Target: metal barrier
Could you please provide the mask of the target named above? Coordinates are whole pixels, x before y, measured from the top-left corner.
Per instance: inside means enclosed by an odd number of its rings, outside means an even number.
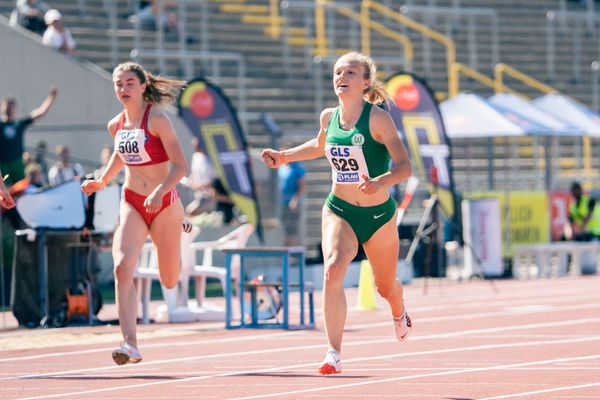
[[[410,6],[406,5],[399,8],[401,13],[412,18],[416,15],[422,15],[425,21],[425,25],[432,26],[434,17],[436,18],[440,17],[444,19],[446,27],[445,34],[449,37],[453,36],[452,31],[461,25],[461,19],[466,17],[467,23],[467,32],[469,67],[476,69],[479,67],[479,55],[485,48],[489,48],[491,52],[491,67],[499,62],[498,25],[498,16],[496,11],[490,8],[458,7]],[[485,45],[481,50],[478,45],[477,23],[483,19],[489,20],[489,27],[491,31],[491,42],[489,47]],[[425,52],[424,56],[427,57],[425,64],[425,70],[428,74],[431,67],[431,50]],[[424,48],[429,49],[429,37],[424,36]]]
[[[572,33],[573,37],[572,47],[573,51],[572,62],[573,79],[580,82],[582,78],[582,48],[584,47],[583,40],[586,36],[597,38],[599,30],[598,25],[600,25],[600,16],[593,12],[593,0],[586,3],[590,4],[592,12],[556,11],[549,11],[546,16],[546,45],[547,49],[546,66],[547,74],[550,79],[556,79],[556,72],[555,68],[556,60],[555,25],[558,21],[559,28],[561,31]],[[584,31],[583,22],[587,27],[587,35]],[[568,27],[571,22],[572,27]]]
[[[211,67],[209,76],[218,84],[222,84],[221,79],[220,64],[224,61],[236,62],[238,69],[237,81],[238,93],[238,101],[236,105],[243,128],[247,131],[247,119],[248,115],[247,111],[246,92],[246,64],[243,55],[239,53],[227,52],[183,51],[159,50],[140,50],[134,49],[132,52],[132,58],[137,61],[145,59],[162,59],[160,60],[173,59],[180,60],[184,66],[184,79],[190,79],[194,77],[193,61],[202,61],[209,62]]]
[[[424,25],[381,4],[373,2],[369,0],[364,0],[361,4],[361,34],[362,52],[370,54],[370,11],[374,10],[387,17],[393,19],[397,22],[430,38],[446,47],[447,63],[447,71],[449,76],[450,66],[456,62],[456,47],[454,41],[450,38]]]

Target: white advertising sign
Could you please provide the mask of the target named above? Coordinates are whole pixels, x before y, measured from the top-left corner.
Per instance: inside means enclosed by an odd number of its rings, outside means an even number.
[[[481,199],[479,200],[463,200],[461,205],[462,209],[463,227],[463,238],[465,242],[464,255],[464,274],[463,278],[467,279],[476,274],[481,274],[485,276],[503,276],[503,265],[501,245],[501,230],[499,201],[496,199]]]

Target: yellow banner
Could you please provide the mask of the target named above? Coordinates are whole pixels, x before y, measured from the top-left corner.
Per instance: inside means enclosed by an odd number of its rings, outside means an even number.
[[[500,204],[502,236],[503,257],[512,257],[512,245],[523,244],[546,243],[550,241],[550,214],[548,197],[546,192],[542,191],[524,191],[506,192],[494,191],[492,192],[481,192],[469,193],[465,195],[465,199],[497,198]]]

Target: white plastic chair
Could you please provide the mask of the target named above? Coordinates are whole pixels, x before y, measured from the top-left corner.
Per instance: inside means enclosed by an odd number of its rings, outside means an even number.
[[[196,290],[196,300],[199,307],[201,306],[206,296],[206,278],[213,278],[218,279],[222,285],[223,293],[225,292],[226,278],[226,270],[224,266],[216,266],[213,262],[213,251],[229,248],[245,248],[248,240],[255,230],[254,226],[250,224],[244,224],[227,234],[217,240],[204,242],[195,242],[190,245],[191,260],[196,260],[196,256],[199,251],[203,251],[202,264],[193,266],[189,271],[189,276],[195,280]],[[232,260],[232,276],[235,288],[239,282],[239,269],[240,261],[239,256],[235,256]]]
[[[153,243],[149,242],[144,244],[137,264],[134,276],[134,282],[137,288],[142,307],[142,323],[146,324],[149,323],[149,314],[148,310],[150,302],[151,288],[153,280],[160,280],[157,257]],[[185,272],[190,269],[189,252],[188,248],[200,231],[198,227],[193,227],[190,233],[182,233],[181,245],[182,263],[182,270],[178,286],[172,289],[167,289],[162,286],[163,297],[168,309],[172,310],[179,306],[187,306],[187,292],[189,275]]]
[[[151,288],[153,280],[159,280],[159,274],[156,254],[153,243],[149,242],[144,244],[136,266],[134,277],[134,282],[137,289],[138,295],[141,301],[142,309],[142,323],[146,324],[149,323],[149,314],[148,310],[150,302]]]

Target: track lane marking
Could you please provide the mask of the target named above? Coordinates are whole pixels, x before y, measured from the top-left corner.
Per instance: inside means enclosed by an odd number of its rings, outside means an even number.
[[[534,394],[539,394],[555,392],[575,389],[579,389],[591,387],[600,386],[600,382],[590,383],[586,384],[570,386],[560,387],[542,390],[533,391],[517,393],[505,395],[501,395],[492,397],[481,398],[478,400],[493,400],[513,398],[531,395]]]
[[[118,386],[82,391],[23,398],[18,400],[28,400],[66,397],[144,387],[203,380],[218,377],[235,376],[295,369],[309,367],[316,367],[316,363],[304,363],[290,366],[276,367],[254,370],[240,371],[179,379],[170,381],[153,382],[131,385]],[[343,360],[345,364],[349,363],[396,358],[400,358],[424,355],[438,354],[506,348],[513,348],[533,346],[580,343],[600,340],[600,336],[589,337],[591,338],[515,343],[473,346],[395,354],[388,354],[383,356],[361,357]],[[465,369],[457,371],[447,371],[438,373],[414,375],[413,377],[421,377],[436,376],[517,367],[549,363],[600,358],[600,355],[592,355],[522,363],[486,367]],[[347,385],[342,385],[339,387],[347,387],[400,380],[409,379],[412,377],[395,377],[381,380],[369,381]],[[329,390],[329,388],[316,388],[303,391],[256,396],[247,398],[272,397],[296,393],[311,392],[321,390]],[[43,374],[36,377],[50,377],[64,374]],[[281,352],[285,349],[271,349],[266,352]],[[134,367],[139,365],[127,364],[119,368],[130,366]],[[237,354],[256,354],[255,351]],[[188,359],[197,359],[197,357],[191,357]],[[102,370],[97,368],[92,371]],[[30,379],[34,377],[30,377],[22,379]]]

